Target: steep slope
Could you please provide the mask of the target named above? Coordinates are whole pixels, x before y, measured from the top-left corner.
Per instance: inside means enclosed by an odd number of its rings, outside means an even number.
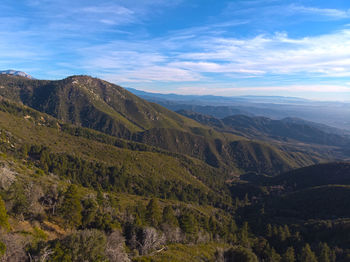
[[[281,196],[266,202],[265,207],[270,216],[285,217],[285,218],[314,219],[319,219],[346,218],[350,218],[350,213],[349,209],[350,201],[350,186],[338,185],[327,185],[327,186],[307,188],[307,189],[295,192]]]
[[[25,104],[42,112],[47,113],[59,119],[75,124],[99,130],[110,134],[128,138],[131,132],[141,131],[154,127],[171,127],[179,129],[185,129],[191,126],[199,126],[198,123],[189,120],[159,106],[145,101],[132,94],[120,87],[101,80],[85,76],[74,76],[58,81],[43,81],[37,80],[31,81],[23,78],[7,76],[0,76],[0,82],[2,87],[0,91],[0,95]]]
[[[204,251],[207,255],[214,259],[216,247],[229,247],[229,244],[217,243],[210,241],[200,242],[203,246],[187,245],[192,238],[197,236],[197,230],[190,235],[184,231],[185,227],[179,224],[184,216],[190,215],[196,218],[196,225],[200,234],[217,234],[198,222],[207,221],[216,213],[216,228],[223,229],[229,228],[232,218],[229,212],[204,204],[188,203],[188,198],[180,201],[169,198],[157,199],[150,191],[148,196],[137,196],[141,194],[130,194],[113,190],[104,190],[103,185],[103,180],[98,180],[96,187],[84,186],[79,183],[72,177],[63,177],[59,174],[62,169],[57,169],[53,172],[44,170],[39,161],[33,162],[30,154],[17,154],[13,151],[17,146],[18,139],[8,132],[1,129],[0,142],[0,199],[1,217],[0,226],[1,230],[0,241],[2,249],[1,256],[2,261],[102,261],[129,261],[133,258],[140,258],[139,254],[152,256],[154,250],[170,245],[169,249],[176,250],[176,246],[172,245],[176,236],[176,243],[189,249],[186,253],[191,253],[192,249],[200,253]],[[173,210],[177,213],[166,220],[161,218],[162,226],[149,223],[146,207],[152,201],[156,201],[158,212],[162,213],[166,210]],[[145,243],[151,232],[157,241],[150,245]],[[98,165],[96,172],[103,173],[103,165]],[[143,182],[144,190],[149,190],[148,185]],[[94,154],[95,147],[91,147],[89,153]],[[201,261],[199,254],[193,261]],[[86,170],[80,170],[86,175]],[[107,252],[111,249],[116,252]]]
[[[10,106],[4,101],[0,101],[0,130],[1,134],[0,151],[9,151],[21,155],[23,150],[31,157],[34,162],[38,162],[41,168],[86,186],[95,187],[99,184],[102,188],[142,195],[152,194],[161,197],[166,197],[162,193],[170,194],[166,198],[179,198],[184,192],[188,192],[192,197],[187,196],[187,200],[199,200],[200,195],[204,199],[206,194],[220,196],[215,192],[220,185],[220,192],[224,184],[225,174],[221,171],[213,168],[201,161],[132,142],[117,140],[92,130],[77,129],[73,126],[67,126],[49,116],[22,106]],[[72,163],[67,168],[67,161]]]
[[[217,131],[213,128],[199,123],[162,107],[139,98],[120,87],[99,79],[83,76],[74,76],[58,81],[29,80],[22,77],[10,76],[0,76],[0,95],[15,101],[20,102],[42,112],[46,113],[65,122],[97,130],[116,137],[132,140],[167,150],[176,153],[192,156],[204,161],[214,167],[230,170],[236,175],[245,172],[245,168],[258,173],[267,173],[271,175],[294,168],[316,163],[321,159],[310,155],[301,156],[298,152],[290,153],[275,149],[262,143],[250,142],[245,142],[245,145],[253,143],[251,147],[255,148],[259,147],[261,152],[268,152],[263,154],[259,154],[260,158],[249,154],[256,154],[250,149],[248,154],[239,150],[246,150],[241,147],[232,147],[232,141],[246,140],[241,136]],[[245,165],[242,160],[237,161],[233,158],[240,155],[244,155]],[[260,162],[270,163],[266,169]],[[269,157],[265,162],[264,156]]]
[[[315,165],[291,171],[280,175],[270,179],[268,183],[272,185],[283,185],[286,189],[291,190],[299,190],[312,187],[331,185],[350,185],[350,162],[338,162],[336,163],[330,163]]]
[[[350,218],[350,213],[348,207],[350,204],[349,200],[350,194],[350,162],[338,162],[334,163],[321,164],[295,170],[280,175],[272,178],[267,178],[262,184],[273,190],[278,189],[275,193],[272,193],[274,197],[268,198],[265,202],[265,208],[266,214],[270,217],[279,217],[285,219],[331,219]]]
[[[240,190],[240,195],[247,193],[251,197],[255,197],[260,200],[252,206],[256,209],[264,205],[264,212],[268,219],[275,217],[285,220],[302,219],[317,219],[350,218],[350,213],[347,207],[349,205],[350,183],[350,162],[335,162],[331,163],[320,164],[298,169],[284,173],[274,177],[263,177],[251,183],[232,185],[232,192]]]

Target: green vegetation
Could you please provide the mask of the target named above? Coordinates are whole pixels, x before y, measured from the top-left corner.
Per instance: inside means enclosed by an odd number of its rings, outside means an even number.
[[[120,87],[101,80],[85,76],[74,76],[58,81],[42,81],[2,75],[0,79],[0,83],[4,88],[0,89],[0,95],[15,101],[20,102],[42,112],[52,116],[64,122],[97,130],[109,135],[164,149],[171,152],[191,156],[199,159],[214,167],[229,170],[234,169],[236,173],[248,171],[271,175],[295,168],[312,164],[318,162],[319,158],[311,155],[298,152],[287,152],[256,142],[251,143],[241,136],[237,136],[233,134],[217,132],[212,128],[202,125],[195,121],[168,110],[160,106],[141,99]],[[3,111],[10,112],[18,110],[9,105],[10,110],[5,107]],[[40,118],[40,126],[45,122]],[[237,144],[231,142],[240,140]]]
[[[138,98],[119,87],[98,79],[82,76],[71,77],[60,81],[27,80],[19,77],[0,76],[0,131],[0,256],[5,261],[240,261],[346,261],[349,257],[350,214],[348,209],[350,196],[349,163],[322,164],[290,171],[291,169],[315,163],[320,159],[310,153],[282,150],[260,141],[251,141],[242,137],[218,131]]]
[[[8,217],[4,201],[3,200],[0,195],[0,228],[6,230],[7,232],[10,228],[9,222],[8,221]]]

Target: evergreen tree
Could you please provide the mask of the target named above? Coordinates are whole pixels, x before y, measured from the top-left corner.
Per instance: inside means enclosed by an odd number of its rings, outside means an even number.
[[[244,205],[248,205],[249,203],[249,199],[248,194],[245,194],[244,201]]]
[[[240,205],[240,201],[238,197],[236,197],[235,200],[234,204],[235,208],[236,211]]]
[[[0,197],[0,228],[5,229],[7,232],[10,228],[10,226],[8,221],[8,217],[6,209],[5,204],[1,196]]]
[[[241,229],[239,233],[239,238],[241,245],[245,247],[249,247],[250,246],[249,235],[249,229],[248,222],[244,222]]]
[[[99,205],[102,206],[104,205],[104,201],[105,199],[103,193],[101,189],[101,187],[98,187],[97,191],[96,200]]]
[[[215,233],[217,228],[217,223],[215,219],[214,219],[212,215],[209,219],[209,228],[212,233]]]
[[[331,251],[329,247],[326,243],[320,243],[319,246],[319,262],[331,262],[330,258],[331,254]]]
[[[135,224],[139,226],[145,225],[146,221],[146,208],[144,202],[140,201],[138,201],[135,207]]]
[[[17,215],[21,216],[23,220],[23,216],[28,213],[28,209],[29,203],[28,199],[26,195],[25,189],[23,184],[17,181],[18,182],[13,183],[10,188],[10,198],[14,200],[14,201],[11,212],[15,213]]]
[[[174,211],[172,207],[171,206],[167,206],[163,209],[162,222],[168,224],[172,226],[178,226],[178,221],[174,213]]]
[[[287,237],[285,233],[284,228],[281,226],[278,227],[279,240],[282,242],[283,242],[285,241]]]
[[[300,257],[300,261],[303,262],[318,262],[315,254],[311,249],[310,245],[308,244],[306,244],[302,249],[302,251]]]
[[[94,199],[90,198],[83,200],[83,204],[84,208],[82,212],[82,223],[84,227],[91,227],[91,226],[95,219],[97,212],[98,208],[97,204]]]
[[[146,220],[149,225],[155,227],[157,227],[161,221],[161,212],[158,203],[157,199],[153,198],[154,199],[151,199],[146,209]]]
[[[269,238],[271,238],[273,234],[273,232],[272,225],[270,224],[268,224],[266,230],[266,236]]]
[[[78,195],[78,190],[76,185],[70,185],[67,190],[64,194],[64,197],[63,202],[60,208],[60,213],[61,211],[62,216],[65,220],[66,225],[71,227],[73,228],[78,226],[81,225],[82,219],[82,207],[79,194]]]
[[[285,262],[295,262],[296,258],[295,260],[295,252],[293,247],[288,247],[282,258],[282,261]]]
[[[270,248],[269,252],[268,250],[269,261],[272,262],[280,262],[281,260],[281,256],[276,252],[274,248]]]
[[[233,218],[230,222],[229,226],[229,230],[231,233],[235,233],[237,230],[238,229],[236,223],[234,219]]]
[[[284,228],[284,230],[286,238],[290,238],[291,236],[291,235],[288,225],[285,225]]]
[[[182,230],[186,233],[190,234],[194,234],[197,233],[198,229],[198,223],[193,214],[189,213],[184,213],[180,218],[180,226]]]
[[[330,253],[330,261],[332,262],[336,262],[336,253],[334,249],[332,249]]]
[[[229,261],[246,262],[258,262],[258,260],[256,256],[250,249],[244,248],[240,246],[235,247],[229,249],[229,250],[225,252],[224,257],[225,261]]]

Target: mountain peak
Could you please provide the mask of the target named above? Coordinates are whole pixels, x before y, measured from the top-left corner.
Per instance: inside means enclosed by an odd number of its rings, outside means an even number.
[[[30,79],[35,79],[35,78],[28,74],[24,72],[20,71],[13,70],[9,69],[11,70],[6,70],[0,71],[0,75],[6,74],[7,75],[11,75],[24,77]]]

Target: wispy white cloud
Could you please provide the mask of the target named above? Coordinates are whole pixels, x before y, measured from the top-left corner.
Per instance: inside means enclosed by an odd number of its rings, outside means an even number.
[[[247,39],[227,38],[220,37],[207,39],[205,46],[201,46],[198,52],[187,53],[179,55],[179,59],[187,61],[174,64],[186,69],[193,69],[204,72],[238,72],[250,74],[293,74],[298,73],[313,74],[336,77],[343,76],[350,76],[350,30],[342,30],[333,33],[314,37],[292,38],[283,33],[278,33],[272,36],[262,35]]]
[[[79,50],[82,58],[80,66],[84,68],[89,72],[100,72],[101,76],[106,76],[110,79],[115,79],[125,83],[161,81],[178,82],[215,81],[217,76],[234,79],[256,77],[260,78],[265,76],[274,75],[286,76],[291,75],[302,75],[306,77],[321,77],[325,78],[350,77],[350,30],[345,29],[329,34],[311,37],[293,38],[284,33],[278,33],[271,35],[260,35],[250,38],[233,38],[218,36],[205,36],[197,38],[183,37],[179,42],[176,34],[160,39],[145,40],[132,43],[125,41],[115,41],[105,45],[92,46],[88,48]],[[183,52],[183,46],[190,47],[190,51]]]
[[[312,15],[317,15],[326,17],[334,19],[342,19],[349,18],[350,16],[350,10],[333,9],[325,8],[310,7],[299,5],[293,4],[288,7],[290,12],[292,12],[300,14],[300,13]]]

